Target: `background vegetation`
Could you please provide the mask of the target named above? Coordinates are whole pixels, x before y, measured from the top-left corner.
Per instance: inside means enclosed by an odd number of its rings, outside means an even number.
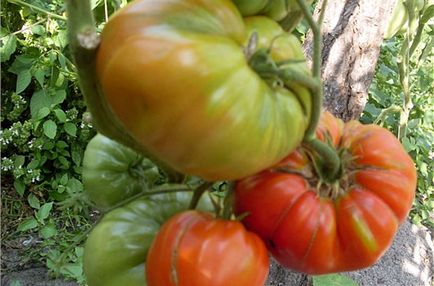
[[[81,181],[81,161],[86,144],[95,133],[93,129],[78,87],[76,73],[69,54],[63,1],[21,0],[2,0],[1,23],[1,61],[2,65],[1,118],[2,129],[0,140],[2,155],[1,163],[2,179],[2,247],[6,247],[12,243],[20,244],[22,264],[39,262],[44,264],[55,276],[59,274],[84,284],[81,261],[83,250],[80,243],[84,232],[89,229],[98,214],[90,208],[82,195],[83,189]],[[414,106],[410,113],[407,132],[401,141],[417,163],[419,176],[417,197],[411,215],[412,222],[426,226],[434,230],[434,121],[434,76],[433,65],[434,27],[426,24],[421,43],[411,59],[411,92]],[[376,73],[370,92],[370,98],[361,120],[366,123],[376,122],[385,126],[397,135],[399,123],[399,113],[404,97],[397,64],[403,40],[402,36],[384,42]],[[113,11],[126,4],[126,0],[110,1],[107,5],[102,0],[93,2],[100,29],[107,18]]]

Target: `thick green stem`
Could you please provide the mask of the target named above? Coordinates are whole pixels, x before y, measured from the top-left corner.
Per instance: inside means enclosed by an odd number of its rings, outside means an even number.
[[[223,203],[223,210],[221,216],[221,218],[226,220],[230,220],[231,217],[233,212],[233,207],[235,192],[235,186],[234,182],[229,182],[229,186]]]
[[[6,0],[9,2],[13,4],[14,4],[27,7],[30,8],[35,11],[45,14],[50,17],[56,19],[64,21],[66,21],[66,18],[64,17],[36,6],[26,2],[19,0]]]
[[[321,160],[319,174],[322,179],[329,182],[332,182],[337,179],[341,166],[341,160],[337,153],[335,149],[323,142],[317,139],[313,139],[304,143],[307,147],[315,152],[320,156]]]
[[[401,107],[396,105],[392,105],[387,108],[383,109],[379,115],[373,123],[375,124],[379,124],[385,120],[387,116],[391,113],[400,112],[402,111],[402,109]]]
[[[212,182],[204,182],[204,183],[198,186],[194,191],[193,196],[190,203],[189,208],[189,209],[194,210],[197,206],[201,197],[213,184]]]
[[[144,155],[156,163],[168,177],[170,182],[179,182],[183,180],[183,175],[149,154],[146,149],[129,134],[121,123],[114,114],[102,93],[96,74],[96,54],[99,43],[99,37],[96,31],[94,18],[91,10],[90,1],[86,0],[66,0],[66,6],[68,14],[68,25],[70,45],[77,69],[81,90],[83,94],[88,108],[92,115],[94,125],[99,132],[108,137]]]
[[[312,104],[311,119],[308,127],[306,131],[304,141],[308,142],[315,139],[315,132],[320,119],[321,112],[322,108],[323,96],[323,88],[321,80],[321,52],[322,46],[321,23],[323,19],[324,15],[325,8],[327,4],[327,0],[323,0],[322,10],[318,22],[315,22],[307,4],[305,0],[297,0],[297,2],[301,8],[302,11],[312,30],[313,36],[313,57],[312,74],[314,78],[317,82],[317,87],[312,90]]]

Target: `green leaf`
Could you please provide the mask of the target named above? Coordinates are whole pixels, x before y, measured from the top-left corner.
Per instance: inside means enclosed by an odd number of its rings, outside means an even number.
[[[59,122],[64,123],[66,120],[67,119],[66,114],[63,110],[59,109],[55,109],[54,112],[56,116],[59,121]]]
[[[40,120],[44,118],[50,114],[50,109],[47,107],[41,107],[43,108],[39,109],[38,113],[35,119]]]
[[[30,103],[31,118],[36,119],[39,113],[39,110],[45,107],[49,108],[51,104],[51,100],[50,98],[44,90],[40,90],[36,92],[35,92],[32,97]]]
[[[24,195],[25,189],[25,185],[21,180],[17,179],[14,182],[14,187],[18,194],[22,197]]]
[[[71,152],[71,156],[73,161],[75,165],[80,166],[81,164],[82,157],[81,153],[77,150],[73,148]]]
[[[44,86],[45,74],[44,70],[39,68],[38,68],[34,70],[33,75],[37,81],[40,85],[42,87]]]
[[[43,127],[44,133],[48,138],[53,139],[55,138],[57,131],[57,126],[55,122],[51,120],[48,120],[44,122]]]
[[[36,214],[37,219],[42,222],[42,221],[46,219],[50,213],[51,210],[53,205],[53,202],[49,202],[51,203],[46,203],[40,208]]]
[[[33,159],[27,166],[28,169],[35,169],[39,166],[39,162],[40,163],[38,159]]]
[[[13,34],[9,34],[9,35],[2,37],[1,40],[0,54],[1,62],[4,62],[9,60],[11,55],[15,52],[16,48],[16,44],[17,40],[16,36]]]
[[[40,230],[40,235],[41,233],[42,237],[46,239],[55,236],[57,234],[57,230],[54,224],[50,224],[43,226]]]
[[[71,178],[68,182],[67,187],[68,192],[73,193],[75,193],[83,191],[83,186],[81,182],[75,178]]]
[[[31,74],[29,70],[23,70],[18,74],[16,84],[16,93],[18,94],[25,90],[27,88],[31,81]]]
[[[30,194],[27,199],[29,204],[32,208],[38,209],[40,208],[40,204],[39,200],[34,194]]]
[[[68,144],[64,141],[60,140],[56,142],[56,147],[60,149],[64,149],[68,147]]]
[[[77,126],[76,128],[75,124],[68,122],[69,123],[65,123],[64,128],[64,129],[66,132],[67,133],[71,136],[75,137],[76,136]]]
[[[15,155],[14,163],[14,167],[17,168],[22,167],[25,162],[25,157],[21,155],[17,155],[16,157]]]
[[[36,219],[32,217],[32,218],[27,219],[20,223],[18,226],[17,230],[23,232],[37,227],[38,225],[38,223]]]
[[[343,275],[337,274],[329,274],[331,275],[327,275],[313,276],[313,286],[358,286],[358,285],[355,281],[348,277]]]
[[[67,265],[63,266],[61,272],[62,274],[74,277],[79,277],[83,275],[83,269],[82,265],[78,264],[65,264]]]
[[[44,26],[40,25],[36,25],[31,28],[32,33],[38,35],[42,36],[45,35],[45,30]]]
[[[52,98],[52,104],[55,105],[62,103],[66,98],[66,92],[63,90],[57,90],[55,94]]]

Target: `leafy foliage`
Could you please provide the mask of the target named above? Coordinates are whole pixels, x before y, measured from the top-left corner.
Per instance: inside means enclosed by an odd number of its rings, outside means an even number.
[[[433,162],[434,156],[434,84],[434,56],[433,50],[434,42],[434,24],[425,26],[421,43],[410,61],[410,90],[413,107],[410,112],[407,124],[407,132],[401,140],[404,146],[413,158],[416,164],[418,172],[418,189],[415,202],[411,214],[411,219],[416,223],[425,225],[434,228],[434,166]],[[400,49],[402,42],[402,37],[396,37],[384,42],[373,82],[370,89],[370,96],[361,120],[367,123],[375,122],[386,127],[397,135],[400,124],[400,113],[404,98],[403,89],[400,81],[398,65]]]
[[[83,153],[87,142],[95,132],[86,116],[86,108],[78,89],[75,68],[69,57],[66,24],[63,14],[64,10],[62,1],[35,1],[23,3],[16,1],[2,3],[1,53],[2,71],[2,98],[1,116],[2,132],[0,140],[2,151],[2,181],[13,183],[14,189],[6,188],[2,197],[3,202],[10,200],[12,204],[11,213],[5,214],[4,220],[12,219],[13,212],[19,213],[17,223],[11,223],[17,229],[5,229],[6,239],[10,233],[20,237],[37,237],[25,246],[28,258],[45,260],[49,269],[78,280],[83,280],[80,272],[63,270],[79,260],[79,256],[75,250],[68,249],[75,236],[90,226],[87,214],[88,209],[80,196],[83,190],[81,179],[81,166]],[[61,260],[51,263],[55,253],[65,253]],[[21,209],[16,207],[18,199],[22,201]],[[62,205],[71,205],[71,207],[62,209]]]

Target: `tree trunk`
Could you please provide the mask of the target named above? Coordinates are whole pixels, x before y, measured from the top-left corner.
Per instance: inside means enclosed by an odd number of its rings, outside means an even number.
[[[380,52],[380,46],[396,0],[346,0],[329,0],[326,7],[322,29],[323,40],[322,59],[322,78],[324,82],[324,107],[335,115],[347,121],[358,118],[364,109],[368,96],[368,90],[374,76],[376,63]],[[304,44],[305,52],[310,62],[312,52],[312,33],[309,33]],[[313,17],[317,18],[320,12],[323,0],[319,0]]]

